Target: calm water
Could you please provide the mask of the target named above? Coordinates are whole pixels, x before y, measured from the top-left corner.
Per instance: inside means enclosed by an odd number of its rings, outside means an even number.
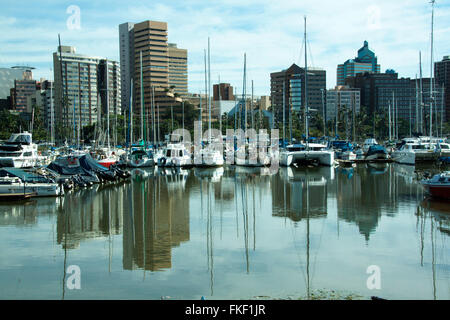
[[[17,205],[0,204],[0,299],[159,299],[163,296],[175,299],[199,299],[202,295],[209,299],[248,299],[258,296],[277,298],[289,296],[304,296],[319,289],[329,289],[358,294],[365,297],[373,295],[399,299],[450,299],[450,267],[449,263],[450,203],[427,200],[414,178],[413,167],[394,165],[374,166],[360,165],[354,168],[337,168],[281,169],[275,176],[264,170],[229,167],[214,169],[194,169],[176,172],[152,170],[134,172],[132,181],[112,186],[101,186],[71,193],[60,199],[44,198]],[[78,265],[81,271],[81,290],[69,290],[66,283],[69,276],[65,271],[71,265]],[[381,289],[369,290],[366,284],[368,278],[367,267],[377,265],[381,273]]]

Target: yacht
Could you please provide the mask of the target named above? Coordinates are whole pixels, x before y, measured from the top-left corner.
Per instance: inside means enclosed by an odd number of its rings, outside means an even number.
[[[158,167],[186,167],[192,165],[192,160],[190,154],[186,148],[183,143],[169,143],[164,150],[162,156],[158,158],[157,163]]]
[[[285,150],[280,152],[280,166],[290,166],[296,164],[311,162],[316,162],[321,165],[328,166],[332,166],[335,161],[335,155],[333,150],[328,149],[326,145],[322,144],[313,143],[309,143],[306,145],[300,144],[288,145]]]
[[[64,190],[63,186],[48,178],[41,176],[16,168],[4,168],[0,170],[0,192],[3,196],[11,194],[20,194],[18,193],[32,194],[32,197],[59,196],[64,194]]]
[[[24,133],[12,134],[8,141],[1,145],[0,146],[0,166],[5,167],[24,168],[28,168],[36,166],[38,159],[37,144],[32,143],[32,134],[28,132],[22,132]]]
[[[395,162],[403,164],[408,164],[413,165],[418,162],[436,161],[439,156],[439,152],[437,152],[435,146],[430,143],[423,143],[420,139],[410,138],[406,138],[402,140],[402,143],[399,148],[391,153],[391,157]]]

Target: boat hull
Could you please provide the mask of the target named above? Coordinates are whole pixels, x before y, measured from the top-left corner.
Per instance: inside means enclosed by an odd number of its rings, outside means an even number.
[[[28,158],[22,158],[4,157],[0,157],[0,167],[4,167],[25,168],[31,168],[35,166],[36,166],[37,159],[32,157]]]
[[[423,183],[423,186],[426,192],[431,196],[437,198],[446,199],[450,199],[450,185],[440,185]]]
[[[333,166],[335,158],[334,156],[334,152],[330,151],[297,151],[295,152],[284,152],[280,153],[280,165],[285,166],[290,166],[299,163],[309,162],[316,161],[321,165],[328,166]]]

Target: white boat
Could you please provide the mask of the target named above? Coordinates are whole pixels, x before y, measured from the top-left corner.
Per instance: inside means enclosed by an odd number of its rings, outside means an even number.
[[[200,152],[201,160],[202,158],[201,164],[200,164],[196,166],[205,167],[210,167],[223,166],[224,162],[224,158],[222,153],[218,150],[216,150],[210,146],[206,146],[208,147],[202,149]]]
[[[192,165],[192,160],[190,154],[186,148],[183,143],[170,144],[171,143],[166,146],[162,157],[158,158],[157,163],[158,167],[184,167]]]
[[[320,165],[331,166],[335,163],[335,152],[329,149],[323,144],[309,143],[308,146],[300,144],[292,145],[287,146],[286,149],[280,152],[280,166],[290,166],[296,164],[312,162],[318,162]]]
[[[23,193],[32,193],[36,197],[59,196],[64,194],[64,189],[62,185],[49,180],[48,178],[38,176],[27,172],[11,171],[6,168],[4,168],[1,173],[0,182],[0,194],[5,195]]]
[[[0,166],[5,167],[23,168],[27,168],[34,167],[39,159],[37,149],[37,145],[32,142],[32,134],[27,132],[22,132],[24,133],[12,134],[11,137],[4,144],[0,145]]]
[[[419,139],[411,138],[404,138],[402,144],[398,149],[391,153],[391,158],[397,163],[413,165],[419,162],[435,161],[438,159],[440,152],[436,150],[435,146],[431,142],[424,143]]]
[[[138,150],[133,150],[130,155],[130,159],[128,161],[128,166],[130,167],[137,168],[146,167],[150,167],[154,166],[155,163],[153,157],[143,150],[141,149],[136,149]]]

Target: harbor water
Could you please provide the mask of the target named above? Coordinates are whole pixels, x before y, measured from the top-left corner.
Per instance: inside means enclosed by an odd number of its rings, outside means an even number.
[[[0,203],[0,299],[168,299],[277,299],[309,297],[319,290],[340,292],[363,298],[374,296],[390,299],[450,299],[450,249],[448,245],[450,232],[450,203],[428,199],[417,181],[414,167],[395,164],[359,164],[350,168],[338,167],[282,168],[273,174],[266,168],[252,168],[229,166],[206,169],[194,168],[186,170],[134,169],[130,180],[118,184],[102,185],[71,192],[59,198],[38,198],[18,203]],[[74,265],[79,271],[79,287],[73,287]]]

